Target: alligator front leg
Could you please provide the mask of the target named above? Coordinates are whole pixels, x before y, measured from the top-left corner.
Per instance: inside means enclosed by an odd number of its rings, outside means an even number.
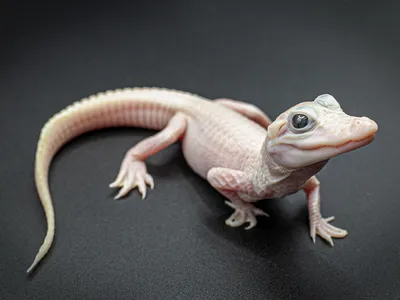
[[[306,183],[303,188],[307,196],[308,204],[309,215],[310,231],[310,236],[315,244],[315,239],[317,234],[318,235],[325,240],[333,247],[332,237],[337,238],[344,238],[349,233],[345,230],[341,229],[329,224],[329,222],[334,220],[334,217],[322,218],[320,211],[320,194],[319,190],[320,184],[318,179],[313,175]]]
[[[207,179],[212,186],[230,201],[224,201],[227,205],[235,209],[234,213],[225,221],[226,225],[233,227],[237,227],[243,225],[245,222],[250,224],[244,229],[250,229],[256,226],[257,223],[256,216],[269,216],[267,213],[256,207],[251,203],[244,201],[239,195],[247,194],[252,191],[253,186],[249,176],[245,172],[224,168],[212,168],[207,175]]]

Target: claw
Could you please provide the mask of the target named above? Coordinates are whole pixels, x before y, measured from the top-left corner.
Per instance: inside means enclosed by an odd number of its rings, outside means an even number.
[[[154,182],[153,178],[150,174],[146,174],[145,176],[145,180],[146,184],[148,184],[152,190],[153,188],[154,190]]]
[[[144,179],[141,175],[137,175],[136,179],[139,193],[142,195],[142,199],[144,199],[146,195],[146,185]]]
[[[315,245],[316,239],[316,238],[315,234],[311,236],[313,242]]]
[[[245,230],[248,230],[256,226],[257,222],[256,217],[255,219],[255,215],[251,214],[248,214],[247,217],[246,221],[250,222],[249,223],[249,224],[246,228],[245,226]]]
[[[310,233],[310,235],[314,244],[316,241],[316,226],[315,224],[311,224]]]

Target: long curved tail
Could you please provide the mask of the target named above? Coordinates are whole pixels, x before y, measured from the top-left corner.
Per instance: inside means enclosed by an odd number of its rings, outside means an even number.
[[[145,128],[159,130],[165,127],[172,116],[179,110],[184,110],[189,104],[188,100],[194,101],[200,97],[188,93],[173,90],[154,88],[128,88],[97,94],[74,103],[55,115],[43,126],[38,143],[35,162],[35,181],[38,194],[44,210],[47,222],[47,232],[45,239],[27,273],[31,273],[50,249],[55,235],[55,219],[53,206],[48,183],[48,174],[51,161],[59,149],[70,140],[84,133],[94,130],[110,127],[120,127],[124,126]]]

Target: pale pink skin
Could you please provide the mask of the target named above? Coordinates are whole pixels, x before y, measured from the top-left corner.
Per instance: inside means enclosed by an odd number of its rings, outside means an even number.
[[[375,122],[365,117],[361,118],[346,115],[332,96],[322,95],[312,102],[303,102],[291,108],[282,114],[273,122],[258,108],[253,105],[238,101],[226,99],[209,100],[193,94],[179,91],[155,88],[135,88],[106,92],[81,100],[52,117],[43,127],[38,144],[35,164],[35,179],[39,196],[45,212],[48,226],[46,238],[28,272],[33,270],[50,249],[55,233],[54,211],[48,185],[48,171],[52,158],[65,143],[83,133],[101,128],[121,126],[138,127],[160,130],[156,134],[140,142],[127,152],[123,160],[117,178],[109,187],[120,188],[116,198],[123,197],[136,186],[144,199],[147,187],[154,188],[154,180],[147,170],[144,161],[177,141],[181,141],[184,156],[192,169],[207,181],[227,199],[226,203],[236,211],[225,221],[227,225],[235,227],[248,223],[247,230],[257,225],[256,216],[268,216],[265,212],[253,206],[252,202],[264,199],[282,197],[296,192],[301,189],[305,191],[308,202],[311,238],[314,242],[317,234],[333,246],[332,238],[344,238],[348,232],[329,224],[333,217],[325,219],[321,217],[320,206],[319,181],[315,176],[330,158],[363,146],[371,142],[378,128]],[[290,126],[290,115],[297,110],[306,113],[315,120],[315,126],[306,133],[293,133]]]

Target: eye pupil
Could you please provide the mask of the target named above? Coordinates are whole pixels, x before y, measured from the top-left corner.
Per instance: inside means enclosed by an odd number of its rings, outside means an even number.
[[[308,117],[306,115],[302,114],[297,114],[293,116],[292,120],[292,124],[294,128],[300,129],[306,127],[308,123]]]

